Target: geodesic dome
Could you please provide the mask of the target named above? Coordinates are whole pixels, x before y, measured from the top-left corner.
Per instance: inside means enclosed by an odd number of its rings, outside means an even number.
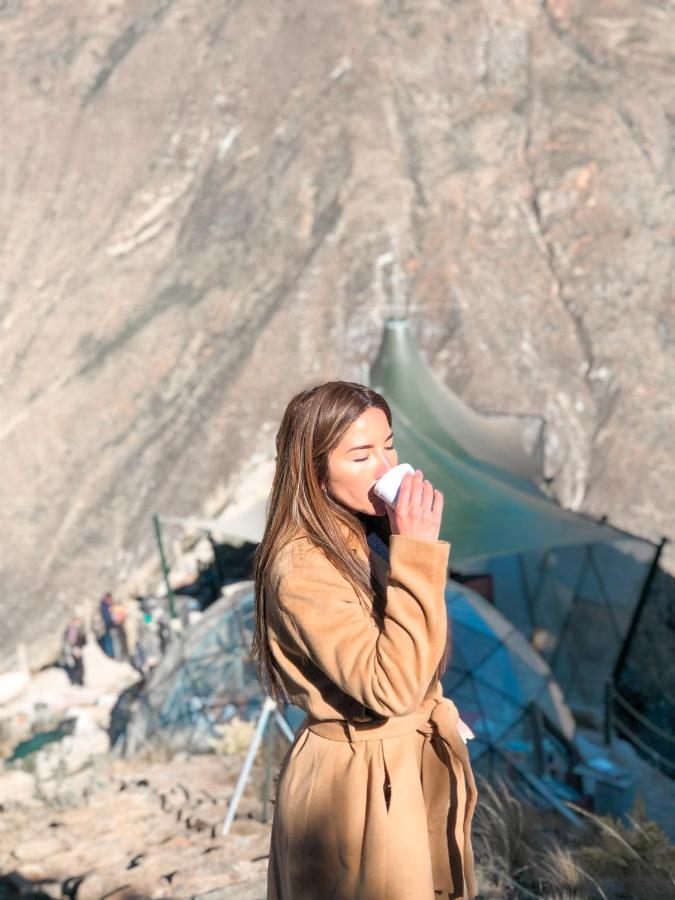
[[[489,777],[496,772],[507,773],[515,766],[530,772],[542,771],[542,761],[553,759],[561,748],[551,746],[557,735],[567,745],[573,745],[575,734],[574,719],[549,667],[514,625],[480,595],[465,586],[449,580],[445,594],[451,637],[450,661],[442,678],[443,693],[454,701],[462,718],[473,730],[475,737],[469,741],[470,758],[477,770]]]
[[[235,715],[247,720],[255,717],[261,708],[262,697],[255,666],[249,655],[254,626],[252,582],[246,581],[229,587],[225,596],[210,606],[198,621],[172,640],[165,655],[147,677],[143,686],[133,692],[126,702],[124,696],[118,702],[119,710],[112,712],[118,721],[115,749],[124,754],[132,754],[145,745],[160,742],[174,750],[203,753],[218,735],[217,726],[226,723]]]
[[[193,752],[207,751],[218,727],[236,715],[245,720],[256,718],[263,699],[255,667],[249,656],[254,622],[253,584],[249,580],[232,587],[227,596],[212,605],[199,620],[169,646],[169,650],[128,703],[124,727],[119,729],[117,750],[129,754],[154,741]],[[446,592],[452,647],[450,661],[442,681],[445,695],[451,697],[477,737],[469,742],[472,759],[488,770],[495,760],[514,759],[529,768],[535,764],[539,750],[532,732],[532,705],[569,740],[574,740],[574,723],[549,668],[520,633],[479,595],[465,586],[449,581]],[[296,728],[305,714],[295,706],[287,706],[286,719]]]

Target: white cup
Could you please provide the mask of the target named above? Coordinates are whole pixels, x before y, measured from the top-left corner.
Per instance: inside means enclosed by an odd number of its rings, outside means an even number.
[[[401,463],[388,471],[377,481],[373,489],[374,493],[385,502],[395,509],[401,484],[403,478],[408,472],[414,474],[416,470],[409,464],[405,463]]]

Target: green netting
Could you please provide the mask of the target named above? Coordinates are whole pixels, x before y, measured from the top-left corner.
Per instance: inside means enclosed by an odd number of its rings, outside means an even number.
[[[465,564],[474,559],[545,549],[554,546],[585,544],[592,541],[610,541],[624,535],[612,528],[564,509],[550,499],[523,492],[504,481],[476,467],[466,459],[455,456],[415,430],[408,416],[387,397],[392,410],[394,439],[400,462],[407,462],[420,469],[445,496],[442,537],[452,543],[453,565]]]
[[[586,515],[564,509],[527,478],[536,474],[535,457],[524,452],[514,422],[499,427],[469,410],[438,381],[422,360],[405,322],[387,322],[382,347],[371,372],[370,385],[383,393],[392,408],[394,439],[400,462],[407,462],[420,469],[445,496],[441,537],[452,544],[450,565],[461,576],[485,576],[490,580],[494,605],[512,621],[545,657],[573,705],[599,709],[603,702],[605,682],[612,674],[657,548],[654,544]]]
[[[500,478],[511,482],[527,491],[538,492],[538,485],[543,479],[543,421],[541,417],[479,414],[437,380],[426,364],[414,340],[407,320],[391,319],[386,321],[380,351],[370,370],[370,386],[384,394],[409,414],[415,429],[451,451],[454,455],[484,465],[485,471],[492,471]]]

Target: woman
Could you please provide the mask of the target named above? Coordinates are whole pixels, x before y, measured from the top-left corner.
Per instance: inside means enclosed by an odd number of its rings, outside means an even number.
[[[444,599],[449,543],[438,539],[444,498],[419,472],[404,477],[395,511],[373,495],[373,485],[399,460],[393,443],[391,411],[383,397],[363,385],[337,380],[297,394],[286,408],[277,437],[277,462],[265,534],[255,556],[256,622],[253,649],[262,681],[276,698],[287,699],[307,712],[279,773],[268,873],[268,900],[432,900],[436,898],[473,898],[476,893],[470,832],[476,789],[456,707],[443,697],[439,679],[446,662],[447,617]]]

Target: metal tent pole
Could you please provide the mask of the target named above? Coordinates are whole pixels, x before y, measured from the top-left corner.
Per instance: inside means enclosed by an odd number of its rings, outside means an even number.
[[[618,658],[612,674],[612,681],[616,683],[623,667],[627,655],[650,591],[655,576],[658,568],[659,558],[668,539],[664,536],[661,540],[657,548],[653,558],[641,592],[640,597],[632,618]]]
[[[239,803],[247,782],[270,715],[274,713],[272,727],[277,726],[292,744],[294,735],[288,724],[279,711],[277,701],[269,695],[265,695],[262,707],[251,742],[234,791],[223,826],[221,834],[226,835],[229,831],[234,820]]]

